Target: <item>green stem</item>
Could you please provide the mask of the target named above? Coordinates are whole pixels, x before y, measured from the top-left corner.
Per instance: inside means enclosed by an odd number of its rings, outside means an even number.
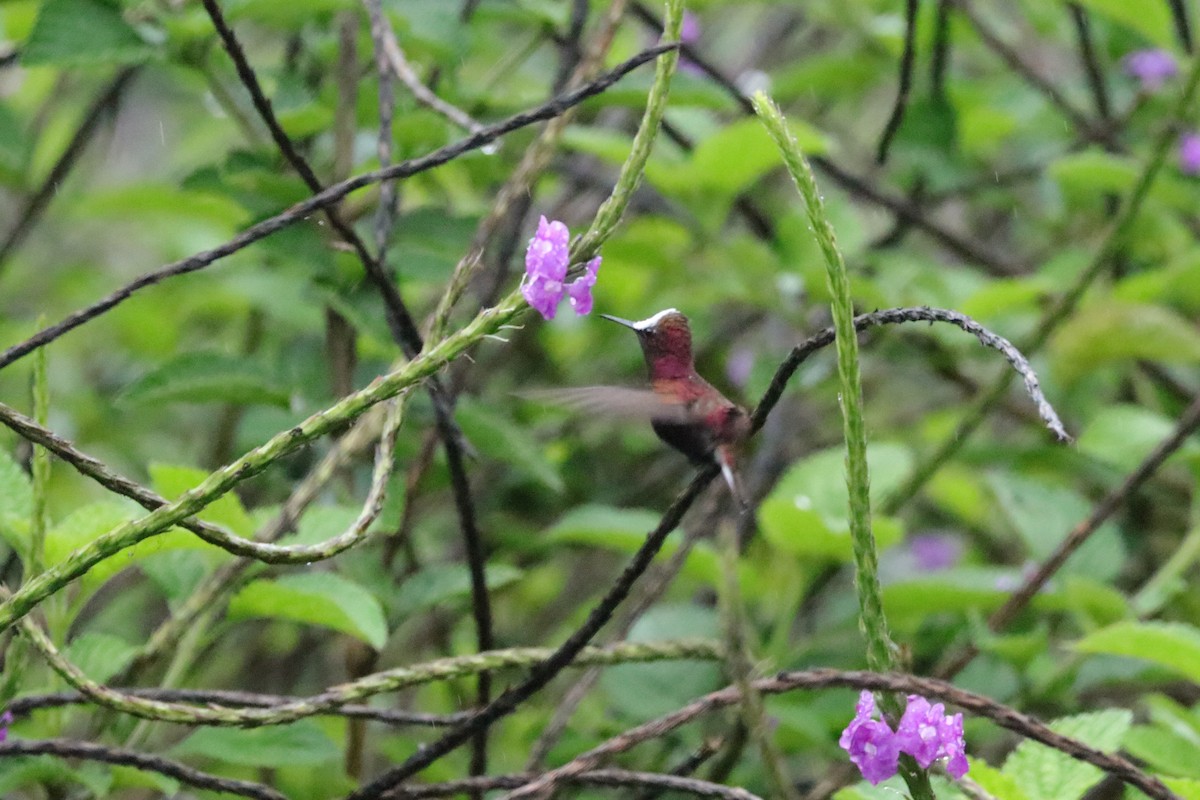
[[[760,91],[752,98],[756,112],[777,146],[803,200],[810,223],[825,262],[834,325],[846,454],[846,474],[849,502],[849,521],[855,568],[855,584],[860,610],[860,625],[866,639],[868,666],[876,672],[890,671],[896,664],[896,646],[892,640],[883,608],[878,577],[877,552],[871,524],[867,447],[857,340],[849,276],[812,171],[777,106]],[[906,757],[901,763],[900,772],[915,800],[930,800],[934,797],[927,774]],[[902,710],[899,698],[886,693],[880,699],[881,708],[894,724]]]
[[[45,538],[47,527],[47,494],[51,468],[50,453],[43,447],[34,447],[32,458],[32,481],[33,503],[29,557],[26,574],[29,578],[43,571]],[[43,428],[47,425],[49,410],[49,394],[46,351],[43,347],[35,354],[33,376],[33,391],[34,417]],[[37,322],[40,329],[44,324],[44,317]]]
[[[732,524],[726,521],[718,525],[721,553],[721,578],[718,594],[725,644],[725,665],[731,681],[738,689],[741,699],[739,705],[743,723],[759,750],[774,795],[789,800],[799,800],[800,796],[788,775],[781,754],[772,739],[767,724],[767,718],[761,694],[754,685],[753,655],[747,639],[745,612],[738,574],[739,551],[736,530]]]
[[[25,584],[0,606],[0,630],[5,630],[46,597],[58,591],[102,561],[131,546],[165,531],[182,520],[199,512],[245,479],[261,472],[285,455],[357,418],[373,406],[403,392],[436,372],[524,311],[525,303],[519,291],[515,291],[493,308],[483,310],[467,325],[398,369],[378,378],[365,388],[346,397],[333,406],[310,417],[292,429],[280,433],[261,446],[212,474],[203,482],[174,501],[141,518],[122,525],[70,554],[67,558]],[[361,541],[356,540],[320,547],[312,556],[327,558]]]
[[[1069,318],[1086,292],[1107,266],[1117,252],[1141,208],[1178,135],[1178,124],[1188,118],[1200,84],[1200,56],[1193,63],[1171,117],[1153,144],[1150,156],[1130,192],[1120,207],[1090,262],[1071,287],[1046,311],[1029,340],[1021,343],[1019,349],[1028,357],[1039,351],[1060,324]],[[1011,373],[1004,371],[971,406],[953,432],[916,466],[904,484],[896,489],[881,505],[885,513],[893,513],[916,494],[941,466],[953,457],[1006,393],[1011,382]]]
[[[100,705],[141,718],[182,724],[251,727],[282,724],[322,713],[359,700],[425,683],[446,680],[509,667],[523,668],[538,664],[552,653],[549,648],[515,648],[441,659],[409,667],[395,668],[332,687],[317,695],[267,708],[237,708],[158,701],[129,695],[90,679],[79,668],[64,657],[35,622],[29,617],[19,620],[20,630],[55,671],[74,688]],[[721,658],[717,643],[704,640],[676,640],[648,643],[623,643],[604,648],[585,648],[571,666],[609,665],[669,660],[711,660]]]
[[[678,50],[670,50],[657,59],[655,79],[650,91],[643,117],[633,141],[630,153],[623,165],[613,190],[598,210],[591,226],[573,249],[572,261],[587,261],[595,255],[601,244],[609,238],[619,222],[641,179],[660,127],[667,103],[671,81],[678,59]],[[666,0],[663,41],[679,42],[684,8],[683,0]]]

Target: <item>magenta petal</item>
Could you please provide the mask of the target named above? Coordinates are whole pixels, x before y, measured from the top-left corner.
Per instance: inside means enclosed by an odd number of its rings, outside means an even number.
[[[1127,55],[1123,61],[1126,72],[1139,80],[1144,91],[1154,91],[1162,87],[1165,81],[1176,76],[1178,72],[1178,66],[1173,55],[1165,50],[1155,49],[1147,49],[1133,52]]]
[[[565,278],[569,260],[569,232],[564,223],[557,221],[548,221],[542,215],[536,234],[530,241],[526,254],[526,273],[529,278],[545,277],[560,282]]]
[[[527,302],[547,320],[552,320],[555,316],[557,309],[565,291],[562,282],[539,275],[528,281],[521,287],[522,293]]]
[[[581,316],[586,315],[593,309],[593,299],[591,291],[594,278],[590,282],[586,280],[588,276],[584,275],[565,287],[570,303],[576,314]]]
[[[886,723],[881,721],[865,722],[857,728],[851,737],[847,750],[851,760],[859,769],[863,777],[874,786],[896,774],[898,767],[899,747],[894,734]]]
[[[939,756],[942,745],[941,731],[945,717],[943,705],[939,704],[931,706],[925,698],[915,695],[909,695],[907,709],[898,724],[896,736],[899,749],[912,756],[922,768],[928,768]]]
[[[1178,148],[1179,164],[1182,172],[1189,175],[1200,175],[1200,133],[1192,132],[1182,133],[1179,139]]]

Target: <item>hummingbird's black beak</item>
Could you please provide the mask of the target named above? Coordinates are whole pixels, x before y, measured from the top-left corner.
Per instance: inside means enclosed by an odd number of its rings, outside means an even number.
[[[601,314],[598,316],[636,331],[637,329],[634,322],[621,318],[605,314]]]

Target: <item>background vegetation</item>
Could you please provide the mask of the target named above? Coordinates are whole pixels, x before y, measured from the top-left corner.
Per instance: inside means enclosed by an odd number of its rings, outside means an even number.
[[[929,792],[918,773],[871,788],[836,746],[860,688],[925,695],[964,710],[971,771],[961,783],[932,770],[935,796],[1027,800],[1200,795],[1200,594],[1197,590],[1200,392],[1200,158],[1181,149],[1198,121],[1190,5],[1184,0],[1045,2],[697,2],[687,10],[621,0],[202,0],[10,0],[0,17],[0,437],[2,698],[14,717],[0,752],[0,795],[24,798],[210,796],[220,791],[275,798],[426,796],[514,788],[565,764],[558,796],[888,797]],[[638,320],[673,305],[691,318],[699,372],[747,406],[756,405],[791,352],[799,369],[742,458],[754,512],[741,515],[709,468],[694,472],[644,424],[549,407],[528,398],[529,389],[644,382],[642,355],[629,331],[566,309],[551,323],[525,311],[516,293],[525,245],[543,214],[577,232],[574,261],[602,254],[595,310]],[[937,316],[867,317],[859,353],[878,569],[871,568],[863,507],[848,511],[843,418],[857,415],[833,349],[792,349],[831,324],[825,214],[836,232],[854,311],[927,306],[964,313],[1023,350],[1074,442],[1058,443],[1000,355],[953,325],[882,324]],[[750,99],[760,89],[778,103],[815,172],[824,209],[803,203]],[[858,603],[877,578],[894,649],[876,650],[869,664],[929,678],[870,674]],[[1179,70],[1154,87],[1129,74],[1127,55],[1151,47],[1171,55]],[[667,13],[686,45],[656,50]],[[708,696],[676,722],[636,727]],[[590,83],[618,66],[629,74],[609,86]]]

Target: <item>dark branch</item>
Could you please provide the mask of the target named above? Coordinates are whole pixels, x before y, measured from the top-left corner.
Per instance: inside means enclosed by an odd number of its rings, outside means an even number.
[[[63,182],[76,164],[97,130],[116,104],[122,92],[131,79],[138,72],[138,67],[130,67],[121,71],[96,98],[84,114],[83,119],[69,142],[38,189],[29,199],[17,216],[15,222],[0,247],[0,270],[4,266],[11,254],[23,241],[59,190]]]
[[[891,113],[883,131],[877,148],[876,161],[881,165],[886,162],[891,142],[902,124],[911,91],[913,70],[915,57],[915,35],[918,6],[918,0],[906,0],[904,45],[900,63],[897,96]]]
[[[743,789],[724,786],[707,781],[679,776],[614,769],[598,769],[585,772],[571,778],[570,783],[621,788],[631,787],[650,790],[657,794],[664,791],[680,792],[699,797],[724,798],[728,800],[758,800],[757,796]],[[480,777],[419,786],[399,788],[388,793],[385,797],[397,799],[445,797],[464,793],[518,788],[536,778],[535,774]]]
[[[342,181],[270,218],[248,228],[224,244],[172,263],[143,275],[91,305],[72,313],[64,319],[0,353],[0,369],[113,308],[143,289],[173,277],[197,271],[341,200],[352,192],[378,182],[403,179],[432,169],[479,148],[506,134],[532,124],[559,116],[569,109],[605,91],[632,70],[677,47],[677,43],[664,43],[645,50],[595,80],[535,108],[519,113],[428,154]]]
[[[288,800],[284,795],[270,787],[255,783],[210,775],[184,764],[158,756],[87,742],[61,739],[35,740],[10,739],[0,744],[0,758],[25,755],[52,755],[64,758],[76,758],[130,767],[162,774],[194,787],[264,800]]]

